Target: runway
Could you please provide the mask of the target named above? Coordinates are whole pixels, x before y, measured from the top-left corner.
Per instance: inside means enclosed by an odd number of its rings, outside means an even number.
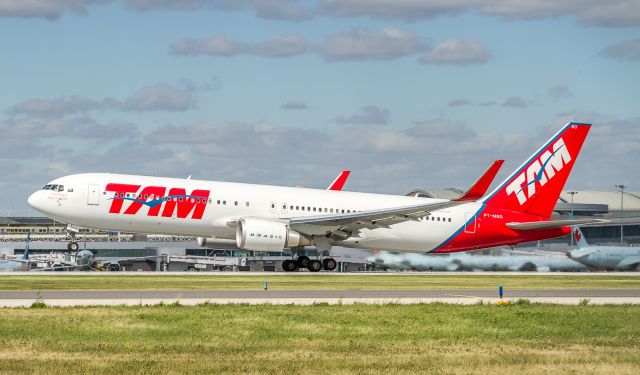
[[[397,303],[401,304],[416,303],[432,303],[436,302],[461,304],[496,303],[500,300],[496,290],[468,290],[453,289],[449,290],[226,290],[204,291],[44,291],[0,291],[0,307],[29,307],[39,296],[47,305],[54,306],[123,305],[148,305],[178,302],[185,305],[191,305],[205,303],[223,304],[236,303],[259,304],[296,304],[307,305],[317,303],[342,304],[365,303]],[[576,304],[588,299],[590,304],[640,304],[640,289],[592,289],[590,290],[506,290],[502,300],[511,300],[526,299],[532,302],[563,304]]]

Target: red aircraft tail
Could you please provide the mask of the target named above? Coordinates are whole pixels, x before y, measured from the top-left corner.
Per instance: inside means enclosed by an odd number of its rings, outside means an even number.
[[[512,174],[495,189],[492,193],[481,201],[487,205],[518,212],[525,212],[546,218],[550,216],[575,162],[591,126],[590,124],[569,122]]]

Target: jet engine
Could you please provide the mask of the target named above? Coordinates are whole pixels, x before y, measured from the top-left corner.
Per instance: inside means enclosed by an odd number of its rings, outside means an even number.
[[[243,218],[238,221],[236,233],[236,244],[238,248],[256,251],[283,251],[285,247],[291,248],[295,247],[311,245],[311,242],[309,238],[289,228],[286,224],[276,221],[267,220],[256,218]]]
[[[234,239],[224,239],[212,237],[198,237],[197,240],[199,246],[204,248],[227,249],[237,249],[236,240]]]

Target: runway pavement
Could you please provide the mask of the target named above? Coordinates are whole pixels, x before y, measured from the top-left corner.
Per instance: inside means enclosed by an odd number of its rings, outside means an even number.
[[[141,305],[178,302],[185,305],[192,305],[206,302],[219,304],[236,303],[263,304],[299,304],[328,303],[332,304],[373,303],[431,303],[436,302],[466,304],[483,303],[495,303],[500,300],[496,290],[470,290],[465,290],[250,290],[182,291],[43,291],[39,293],[34,291],[0,291],[0,307],[12,307],[29,306],[39,297],[43,298],[45,303],[52,306],[119,305]],[[591,290],[505,290],[504,298],[509,300],[526,299],[532,302],[567,304],[576,304],[588,298],[590,304],[621,304],[625,303],[640,304],[640,290],[628,289],[593,289]]]

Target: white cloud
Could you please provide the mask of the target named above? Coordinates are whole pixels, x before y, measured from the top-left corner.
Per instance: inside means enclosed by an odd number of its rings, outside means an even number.
[[[302,6],[299,2],[291,0],[251,0],[250,4],[258,17],[266,19],[294,21],[303,21],[313,18],[313,13],[309,8]]]
[[[386,125],[390,123],[391,119],[390,113],[388,109],[372,105],[361,107],[359,113],[349,116],[339,116],[332,121],[338,124],[365,125]]]
[[[325,59],[332,61],[357,60],[386,60],[393,59],[425,50],[427,43],[413,32],[394,28],[388,28],[379,33],[374,33],[363,29],[353,30],[349,32],[341,33],[330,36],[320,48],[321,52]]]
[[[0,0],[0,17],[40,18],[44,18],[50,20],[55,20],[59,18],[65,13],[86,13],[87,9],[92,5],[110,2],[110,0]]]
[[[195,98],[192,92],[180,89],[172,85],[164,83],[160,83],[153,85],[144,87],[140,89],[122,103],[122,109],[130,111],[178,111],[183,112],[195,106]]]
[[[610,58],[618,60],[636,61],[640,60],[640,38],[636,39],[630,40],[615,44],[604,49],[600,53],[600,55]]]
[[[329,36],[323,43],[315,45],[298,35],[276,36],[266,41],[258,43],[249,43],[231,40],[223,35],[219,35],[199,40],[193,39],[184,39],[172,43],[169,48],[170,53],[177,55],[196,55],[233,56],[243,54],[253,55],[273,58],[295,56],[311,52],[317,53],[329,61],[370,60],[388,60],[424,51],[427,47],[427,43],[413,32],[392,28],[386,28],[380,34],[361,29],[354,30]]]
[[[439,64],[460,65],[479,64],[486,63],[491,56],[491,52],[476,41],[461,39],[450,39],[443,42],[427,53],[419,61],[425,64]]]
[[[441,15],[445,15],[458,14],[469,10],[470,5],[476,2],[467,0],[355,0],[319,0],[319,7],[322,13],[327,15],[339,17],[348,17],[367,16],[377,18],[386,18],[410,20],[429,19]]]
[[[175,42],[170,45],[170,53],[178,55],[201,55],[199,54],[218,56],[233,56],[241,54],[247,54],[268,57],[286,57],[293,56],[305,53],[309,49],[309,45],[307,41],[301,37],[296,35],[284,36],[276,36],[262,43],[253,44],[229,40],[226,36],[219,35],[200,40],[190,39],[185,39]]]

